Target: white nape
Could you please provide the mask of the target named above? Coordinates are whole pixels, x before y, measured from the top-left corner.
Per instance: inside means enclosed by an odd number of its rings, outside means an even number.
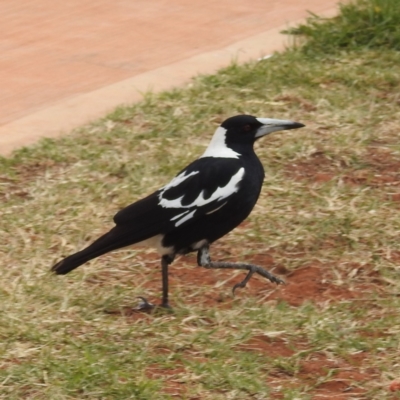
[[[200,158],[208,157],[221,158],[235,158],[237,159],[240,154],[229,148],[226,144],[226,134],[227,130],[220,126],[216,130],[213,136],[209,145],[204,153]]]

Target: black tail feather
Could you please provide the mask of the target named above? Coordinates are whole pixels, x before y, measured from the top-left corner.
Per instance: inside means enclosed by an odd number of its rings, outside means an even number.
[[[89,259],[88,256],[90,255],[85,256],[80,254],[82,252],[79,252],[65,258],[59,262],[54,265],[51,269],[51,271],[52,271],[59,275],[63,275],[68,273],[91,259],[95,258],[97,256],[91,256],[91,254]],[[85,253],[85,250],[81,251]]]
[[[50,270],[58,274],[63,275],[68,273],[88,261],[98,257],[113,250],[134,244],[147,238],[133,237],[121,227],[115,227],[99,238],[86,248],[65,258],[53,266]]]

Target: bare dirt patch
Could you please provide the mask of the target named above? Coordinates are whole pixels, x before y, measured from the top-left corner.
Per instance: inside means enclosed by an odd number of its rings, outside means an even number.
[[[318,151],[313,153],[307,158],[298,160],[294,163],[288,164],[285,169],[285,174],[289,177],[296,180],[306,180],[310,182],[321,183],[328,182],[337,176],[339,170],[346,166],[342,163],[334,160],[328,157],[324,151]]]
[[[379,371],[373,368],[368,368],[368,360],[365,354],[348,355],[348,361],[340,358],[333,359],[330,355],[320,351],[310,351],[305,358],[303,358],[298,367],[298,371],[292,374],[285,370],[277,367],[268,377],[268,382],[272,389],[271,399],[283,399],[284,397],[280,392],[280,387],[290,387],[294,388],[305,387],[309,387],[314,388],[308,393],[312,396],[312,400],[333,399],[344,400],[365,398],[366,390],[363,385],[367,382],[370,382],[379,378]],[[305,343],[303,346],[306,349]]]
[[[244,343],[238,346],[238,349],[245,351],[251,351],[264,354],[268,356],[273,358],[280,357],[289,357],[293,355],[300,348],[298,347],[304,348],[304,346],[297,344],[295,347],[289,344],[289,341],[282,337],[276,337],[265,335],[255,335]]]
[[[345,183],[352,185],[360,185],[373,187],[400,186],[400,159],[387,149],[378,147],[369,147],[363,159],[363,163],[355,168],[350,166],[342,159],[335,159],[328,155],[323,151],[317,151],[310,155],[309,158],[299,160],[294,163],[287,165],[285,170],[286,174],[296,180],[306,180],[312,183],[322,183],[327,182],[333,179],[340,179]],[[394,200],[400,200],[400,193],[392,196]]]
[[[145,373],[148,378],[153,379],[159,380],[163,382],[162,388],[163,392],[172,396],[179,398],[186,392],[185,388],[186,388],[182,379],[182,374],[186,373],[185,367],[182,365],[180,365],[176,360],[173,367],[168,367],[156,364],[151,365],[146,369]]]
[[[375,379],[379,376],[378,372],[373,369],[363,369],[362,363],[354,365],[342,360],[330,360],[326,355],[317,353],[311,355],[308,359],[302,362],[300,372],[297,377],[305,383],[315,386],[313,400],[317,400],[329,398],[343,400],[357,397],[366,393],[363,387],[363,383]]]
[[[12,167],[13,171],[14,171],[16,176],[21,183],[31,182],[38,178],[43,177],[47,171],[53,170],[64,167],[68,164],[59,162],[49,159],[41,159],[39,160],[34,160],[27,162],[23,162],[19,163]]]
[[[278,287],[279,288],[268,296],[267,300],[275,299],[279,301],[284,301],[294,306],[298,306],[302,304],[306,301],[311,301],[315,303],[324,303],[334,301],[352,300],[364,298],[373,293],[380,290],[383,283],[379,278],[379,274],[368,266],[355,265],[344,268],[337,268],[333,274],[332,270],[332,266],[321,264],[316,262],[297,269],[289,273],[286,278],[286,285]]]
[[[13,196],[21,198],[28,198],[29,194],[19,182],[15,179],[10,178],[5,176],[0,176],[0,197],[1,201],[5,202],[9,200]]]

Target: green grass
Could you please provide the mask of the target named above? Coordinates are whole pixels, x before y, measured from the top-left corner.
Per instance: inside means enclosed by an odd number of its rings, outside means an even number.
[[[323,18],[313,14],[308,18],[306,23],[288,31],[289,33],[305,36],[307,39],[303,49],[307,54],[323,54],[336,53],[342,50],[357,50],[361,48],[374,48],[381,49],[385,48],[389,49],[400,50],[400,10],[399,3],[395,0],[351,0],[339,4],[340,11],[337,17],[329,19]]]
[[[9,399],[317,399],[338,394],[357,399],[394,399],[387,385],[400,375],[398,359],[399,325],[399,240],[400,157],[399,132],[400,53],[392,49],[362,48],[355,52],[338,53],[325,58],[310,56],[299,50],[291,50],[263,61],[239,66],[234,64],[211,76],[196,77],[188,86],[157,95],[149,93],[142,102],[119,110],[58,140],[48,139],[0,160],[0,264],[2,272],[0,287],[0,398]],[[182,257],[171,268],[171,296],[175,313],[139,316],[130,312],[140,294],[158,302],[161,284],[158,256],[148,249],[126,249],[101,257],[64,278],[49,275],[48,268],[62,256],[76,251],[112,226],[111,217],[117,210],[165,184],[176,172],[204,151],[214,129],[224,118],[237,113],[296,120],[307,125],[303,130],[275,133],[256,145],[267,173],[261,197],[248,222],[212,246],[214,259],[272,260],[289,284],[277,291],[268,283],[256,278],[232,300],[231,288],[243,275],[197,269],[194,256]],[[307,279],[312,270],[320,273]]]

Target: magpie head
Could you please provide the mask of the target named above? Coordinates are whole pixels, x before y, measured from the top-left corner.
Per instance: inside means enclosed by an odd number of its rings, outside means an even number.
[[[203,156],[236,158],[248,149],[252,149],[255,141],[260,138],[273,132],[277,131],[300,128],[306,126],[300,123],[287,120],[283,120],[264,118],[259,118],[249,115],[238,115],[229,118],[224,121],[216,131],[211,141],[209,146]]]
[[[305,126],[303,124],[287,120],[283,120],[264,118],[259,118],[249,115],[239,115],[226,119],[220,126],[226,130],[226,144],[228,145],[236,143],[243,143],[253,144],[258,139],[270,133],[277,131],[300,128]]]

